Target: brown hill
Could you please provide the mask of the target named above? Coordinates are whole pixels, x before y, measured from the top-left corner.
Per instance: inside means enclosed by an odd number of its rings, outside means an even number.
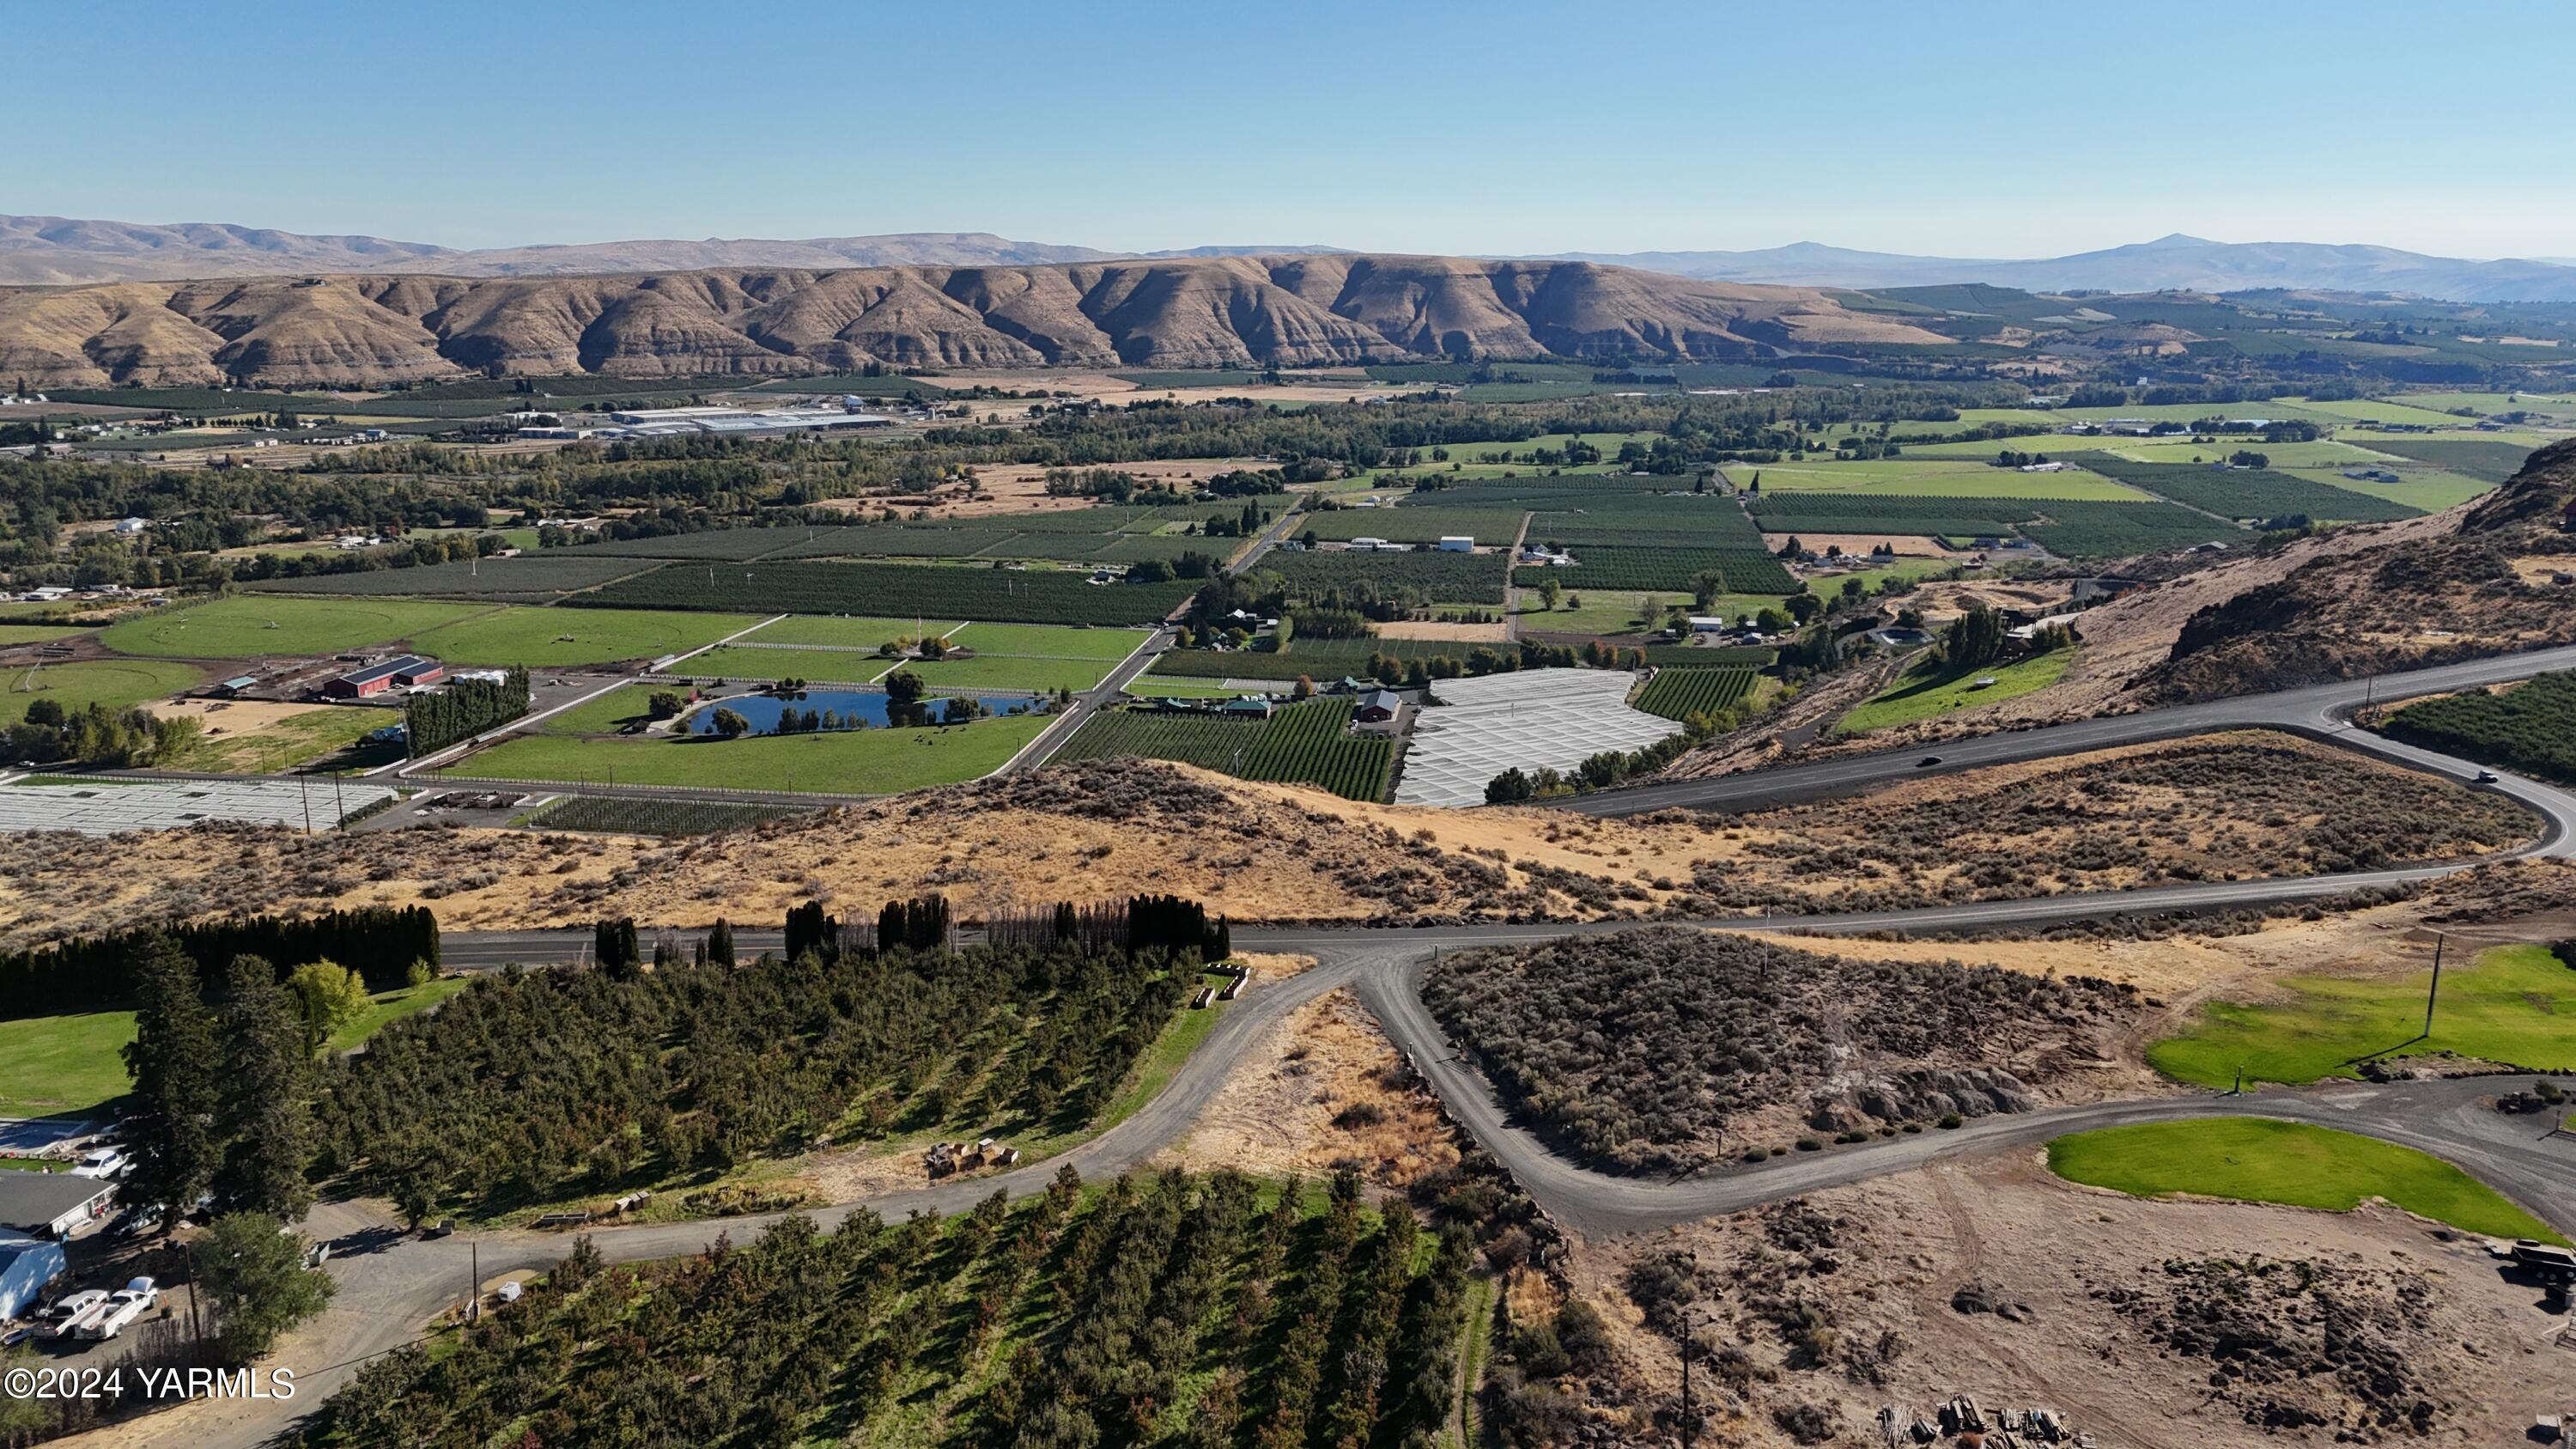
[[[987,267],[892,267],[474,279],[368,274],[177,283],[137,282],[0,292],[0,376],[40,387],[213,384],[368,385],[488,370],[536,376],[585,372],[635,378],[784,375],[853,369],[870,362],[958,367],[1316,365],[1455,355],[1749,357],[1804,339],[1939,344],[1947,338],[1847,310],[1820,290],[1713,283],[1576,262],[1517,262],[1335,254]]]

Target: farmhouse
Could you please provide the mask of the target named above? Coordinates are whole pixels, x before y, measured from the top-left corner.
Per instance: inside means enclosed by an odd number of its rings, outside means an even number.
[[[1232,717],[1267,719],[1273,714],[1273,705],[1267,698],[1256,696],[1243,696],[1227,702],[1222,708],[1222,714]]]
[[[435,661],[414,655],[402,655],[336,676],[324,684],[323,691],[327,697],[345,699],[366,698],[396,687],[407,687],[436,680],[444,675],[444,667]]]
[[[0,1226],[43,1237],[61,1237],[105,1213],[117,1188],[112,1181],[71,1174],[15,1171],[0,1174]]]
[[[1404,702],[1401,696],[1389,690],[1374,690],[1359,700],[1353,712],[1353,719],[1362,723],[1379,723],[1393,719],[1400,711]]]

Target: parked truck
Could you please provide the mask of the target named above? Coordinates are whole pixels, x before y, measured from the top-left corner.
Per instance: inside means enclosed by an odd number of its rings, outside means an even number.
[[[101,1311],[88,1318],[78,1331],[78,1336],[86,1340],[101,1341],[114,1338],[151,1308],[158,1300],[157,1283],[150,1277],[138,1277],[109,1298]]]
[[[45,1331],[45,1337],[58,1340],[75,1337],[92,1319],[108,1311],[109,1295],[103,1290],[90,1289],[66,1295],[53,1306],[51,1319]]]

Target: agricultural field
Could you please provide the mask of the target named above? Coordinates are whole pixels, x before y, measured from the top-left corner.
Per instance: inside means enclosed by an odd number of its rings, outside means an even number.
[[[1536,567],[1516,572],[1520,593],[1520,620],[1524,631],[1595,635],[1620,635],[1661,629],[1668,607],[1677,604],[1696,613],[1695,596],[1685,592],[1582,588],[1571,569],[1554,575],[1566,591],[1556,611],[1543,610],[1535,586],[1538,579],[1550,576]],[[1734,616],[1738,604],[1750,604],[1752,609],[1780,604],[1780,597],[1728,595],[1713,601],[1713,607]]]
[[[1749,502],[1753,520],[1765,534],[1839,534],[1966,537],[2009,535],[2019,524],[2050,515],[2050,509],[2041,501],[1990,497],[1922,497],[1888,494],[1815,494],[1767,492]]]
[[[546,717],[536,725],[540,732],[550,734],[613,734],[647,721],[649,695],[656,691],[648,685],[630,684],[620,686],[592,699]]]
[[[2050,1169],[2067,1180],[2152,1198],[2179,1194],[2347,1212],[2374,1198],[2465,1231],[2492,1237],[2566,1241],[2526,1211],[2439,1158],[2401,1146],[2308,1124],[2258,1118],[2215,1118],[2106,1128],[2054,1139],[2046,1146]]]
[[[869,651],[899,639],[950,635],[963,625],[955,619],[890,618],[805,615],[789,615],[762,626],[740,642],[759,645],[782,644]]]
[[[2071,663],[2076,650],[2060,649],[2011,663],[1966,670],[1935,668],[1928,658],[1905,672],[1886,690],[1846,712],[1834,727],[1838,733],[1851,735],[1902,724],[1914,723],[2019,697],[2060,681]]]
[[[2469,438],[2406,436],[2372,436],[2369,445],[2373,450],[2424,463],[2441,470],[2493,483],[2502,483],[2517,473],[2535,447],[2531,443],[2479,437]]]
[[[23,720],[28,704],[41,698],[61,704],[67,712],[79,712],[94,703],[113,710],[146,703],[201,684],[206,676],[198,668],[177,662],[141,660],[93,660],[13,667],[0,673],[0,727]]]
[[[1754,668],[1737,665],[1708,668],[1668,667],[1659,670],[1635,701],[1636,708],[1671,719],[1682,720],[1693,714],[1707,715],[1742,702],[1751,694],[1758,674]]]
[[[1347,728],[1353,706],[1347,698],[1305,700],[1280,709],[1268,721],[1244,721],[1132,709],[1105,711],[1092,717],[1054,756],[1055,760],[1122,757],[1171,759],[1259,781],[1316,785],[1347,799],[1383,799],[1397,750],[1393,738],[1351,735]]]
[[[627,1325],[612,1348],[505,1372],[505,1354],[448,1332],[370,1364],[322,1408],[313,1443],[361,1446],[406,1436],[460,1443],[524,1421],[551,1443],[613,1417],[641,1441],[711,1444],[828,1442],[947,1449],[1004,1444],[1304,1444],[1344,1425],[1350,1444],[1433,1444],[1456,1417],[1455,1345],[1468,1325],[1472,1238],[1433,1239],[1406,1208],[1364,1209],[1356,1190],[1335,1190],[1328,1204],[1230,1172],[1199,1178],[1175,1173],[1088,1191],[1076,1178],[1012,1205],[999,1194],[975,1212],[889,1224],[866,1212],[829,1234],[798,1218],[738,1241],[722,1264],[702,1255],[602,1272],[565,1267],[495,1318],[510,1343],[571,1343],[599,1323]],[[1372,1366],[1364,1376],[1331,1369],[1346,1354]],[[759,1394],[716,1385],[767,1384]]]
[[[1445,536],[1468,536],[1481,545],[1508,545],[1520,535],[1526,510],[1496,501],[1478,506],[1438,506],[1401,502],[1388,507],[1327,510],[1301,515],[1291,531],[1298,536],[1340,542],[1365,537],[1429,546]],[[1421,496],[1436,499],[1448,495],[1443,493]]]
[[[2514,687],[2466,691],[2409,705],[2388,716],[2381,731],[2400,740],[2565,783],[2576,783],[2576,671],[2543,674]]]
[[[492,611],[491,605],[388,599],[345,599],[239,594],[186,606],[155,610],[119,621],[100,633],[100,643],[123,655],[224,660],[277,656],[320,655],[392,643]]]
[[[1910,449],[1899,459],[1741,465],[1730,465],[1729,476],[1747,484],[1759,473],[1762,493],[1878,493],[1914,497],[2055,499],[2140,502],[2139,494],[2097,474],[2074,470],[2029,474],[1989,465],[1997,450],[2046,451],[2052,459],[2063,456],[2061,448],[2084,446],[2082,439],[2014,439],[1973,445],[1984,450],[1973,460],[1917,456],[1921,449]]]
[[[1157,656],[1152,670],[1158,675],[1210,679],[1266,679],[1289,681],[1306,674],[1319,684],[1359,674],[1373,654],[1400,661],[1413,659],[1464,658],[1480,647],[1502,649],[1509,646],[1479,645],[1450,641],[1397,639],[1374,637],[1348,640],[1293,637],[1285,651],[1174,649]]]
[[[1797,581],[1776,558],[1760,547],[1708,548],[1593,544],[1576,546],[1571,565],[1549,566],[1545,572],[1534,569],[1522,581],[1526,587],[1533,578],[1554,577],[1569,591],[1586,590],[1605,595],[1688,588],[1701,573],[1715,573],[1724,580],[1722,592],[1758,595],[1775,600],[1795,591]]]
[[[1294,590],[1309,591],[1366,586],[1415,589],[1438,602],[1498,606],[1503,603],[1511,562],[1505,553],[1464,554],[1421,551],[1406,553],[1331,551],[1276,551],[1258,560],[1257,571],[1278,573]]]
[[[2488,948],[2466,964],[2453,960],[2444,966],[2431,1036],[2423,1036],[2424,1011],[2431,980],[2430,970],[2379,978],[2291,976],[2277,983],[2288,999],[2260,1006],[2214,1001],[2203,1007],[2187,1030],[2150,1045],[2146,1059],[2157,1069],[2181,1081],[2214,1088],[2232,1085],[2240,1068],[2247,1082],[2303,1083],[2356,1076],[2364,1059],[2439,1054],[2536,1070],[2576,1069],[2576,1043],[2563,1024],[2576,1010],[2576,972],[2544,946],[2525,945]]]
[[[2124,504],[2060,502],[2046,505],[2046,516],[2022,524],[2019,532],[2053,553],[2076,560],[2110,559],[2186,548],[2213,541],[2242,545],[2250,536],[2220,521],[2178,506],[2159,502]]]
[[[875,616],[963,617],[985,621],[1143,626],[1160,620],[1184,603],[1197,586],[1190,581],[1094,585],[1077,573],[893,563],[775,562],[748,569],[672,567],[617,582],[572,601],[579,606],[738,612],[830,614],[855,612]]]
[[[245,582],[243,588],[264,593],[367,598],[402,596],[540,603],[647,571],[653,564],[648,560],[590,556],[569,550],[550,550],[526,555]]]
[[[0,620],[0,647],[34,643],[38,644],[60,642],[91,632],[92,628],[43,624],[13,624]]]
[[[704,646],[759,624],[759,616],[590,608],[518,608],[497,610],[413,635],[411,647],[453,665],[507,667],[560,668],[662,658]]]
[[[519,822],[532,829],[690,838],[806,813],[798,808],[768,805],[658,800],[597,796],[564,797],[532,813]]]
[[[2267,469],[2218,468],[2180,464],[2139,463],[2101,453],[2074,455],[2088,467],[2118,480],[2192,508],[2236,519],[2270,519],[2301,515],[2318,522],[2385,521],[2417,515],[2418,509]]]
[[[1030,742],[1048,722],[1044,716],[993,717],[958,726],[761,735],[734,739],[599,739],[550,734],[518,737],[466,757],[444,772],[461,777],[581,784],[627,784],[861,795],[888,794],[979,778],[996,770]]]
[[[973,622],[946,636],[951,644],[968,647],[985,656],[1013,656],[1089,660],[1113,664],[1125,659],[1151,637],[1151,631],[1130,629],[1088,629],[1052,626]],[[764,633],[760,642],[770,642]]]
[[[2279,470],[2327,486],[2387,500],[2426,513],[2437,512],[2481,496],[2496,487],[2494,482],[2449,472],[2405,460],[2391,460],[2374,466],[2397,474],[2399,481],[2391,482],[2347,477],[2340,468],[2286,468]]]
[[[1129,697],[1148,699],[1173,698],[1191,699],[1200,698],[1230,699],[1244,692],[1210,680],[1166,677],[1148,674],[1131,682],[1122,692]]]

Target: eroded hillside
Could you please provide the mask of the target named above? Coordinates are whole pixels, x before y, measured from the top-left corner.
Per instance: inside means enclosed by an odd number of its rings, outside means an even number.
[[[1315,365],[1447,356],[1749,356],[1757,345],[1796,341],[1946,344],[1948,339],[1903,323],[1851,312],[1821,290],[1723,284],[1582,263],[1335,254],[972,267],[917,266],[464,279],[417,275],[338,275],[114,284],[0,293],[0,374],[39,386],[379,384],[490,370],[519,375],[602,374],[633,378],[784,375],[853,369],[872,363],[969,367]]]

